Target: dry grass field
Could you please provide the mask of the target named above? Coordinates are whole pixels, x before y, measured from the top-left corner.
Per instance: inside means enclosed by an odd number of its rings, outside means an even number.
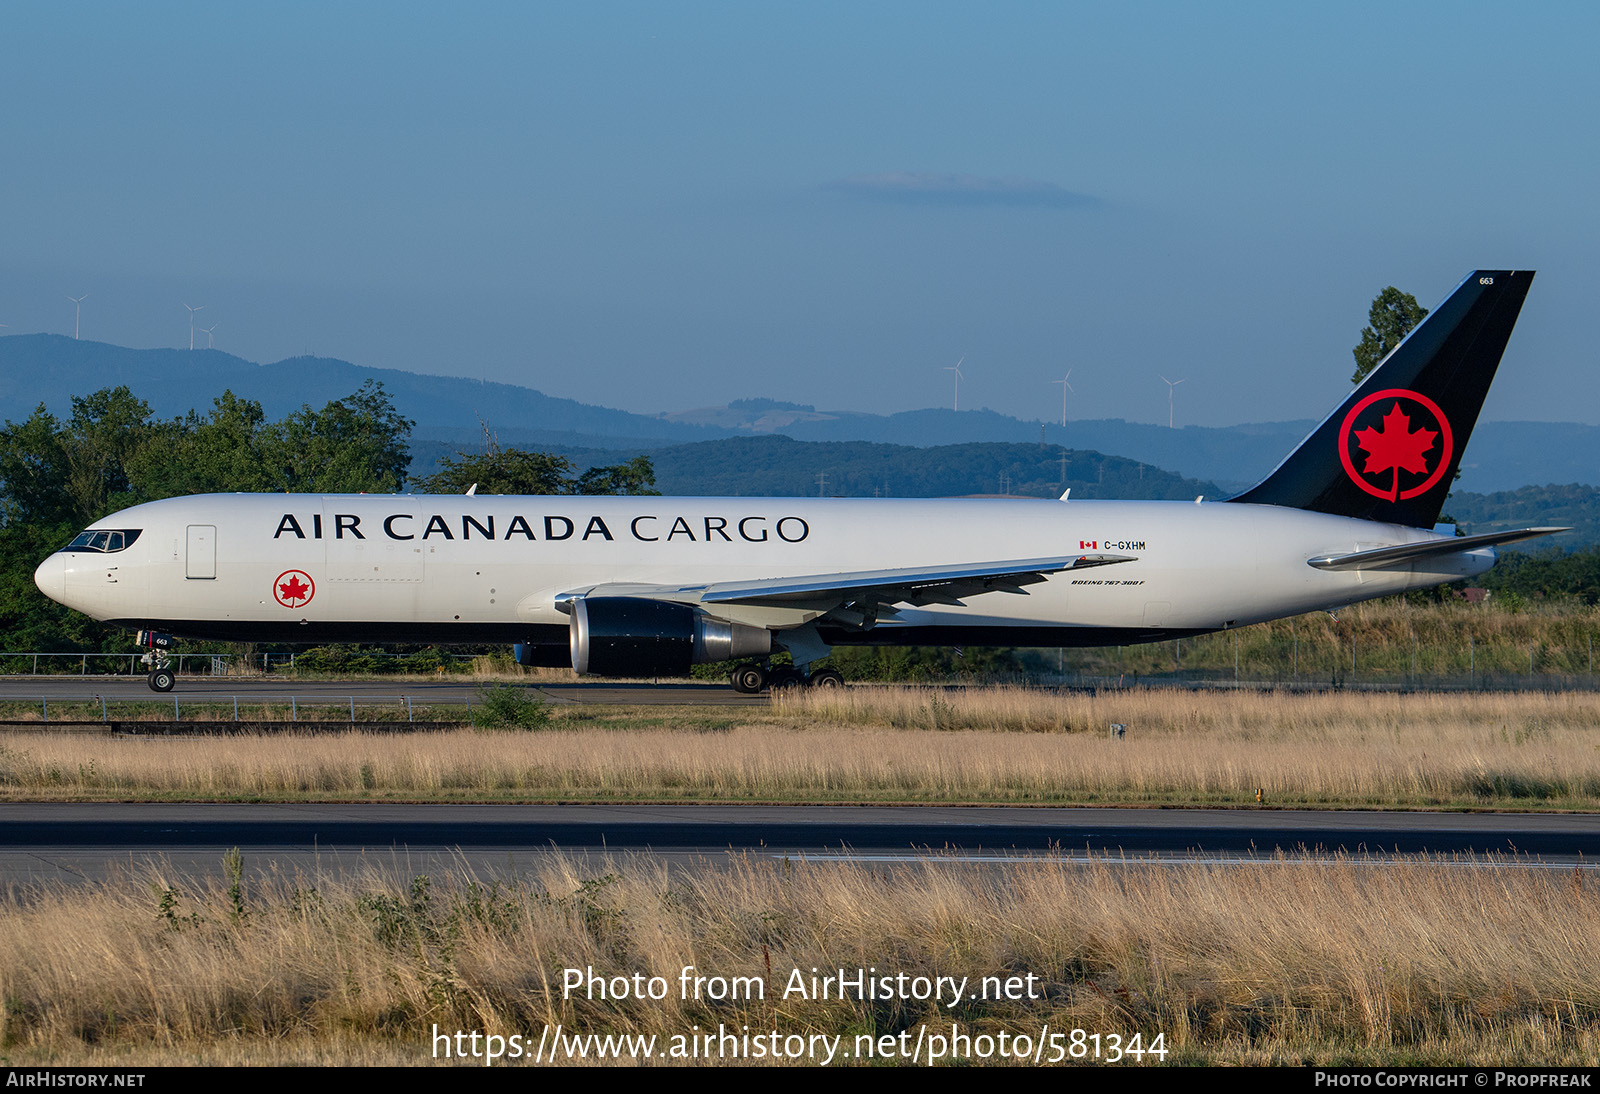
[[[1087,695],[1012,688],[958,689],[853,687],[839,692],[786,694],[764,709],[552,707],[546,727],[536,732],[470,730],[402,734],[336,731],[230,737],[114,737],[41,732],[0,733],[0,800],[330,800],[915,802],[1254,805],[1258,788],[1276,806],[1437,808],[1600,809],[1600,695],[1588,693],[1322,694],[1196,692],[1136,689]],[[1113,722],[1129,727],[1121,740],[1107,735]]]
[[[396,1063],[432,1060],[432,1029],[521,1037],[529,1055],[544,1032],[655,1035],[655,1053],[669,1052],[673,1037],[720,1027],[842,1039],[843,1063],[858,1062],[864,1038],[986,1035],[995,1059],[998,1036],[1048,1038],[1067,1052],[1072,1030],[1151,1043],[1159,1033],[1168,1063],[1594,1063],[1600,1055],[1599,893],[1572,874],[1443,862],[1318,864],[1282,858],[1245,866],[1026,863],[984,868],[942,861],[894,867],[752,860],[677,872],[640,860],[593,862],[553,858],[533,875],[502,882],[470,877],[278,878],[184,886],[155,872],[88,889],[38,891],[0,901],[0,1059],[12,1064]],[[784,998],[792,973],[868,967],[883,975],[1033,978],[1034,998],[1014,1001]],[[608,977],[660,976],[669,989],[661,1000],[565,997],[561,970],[572,966]],[[682,997],[682,968],[703,976],[751,977],[762,997],[720,1001]],[[578,1057],[598,1062],[592,1043]]]
[[[1167,1063],[1586,1064],[1600,1062],[1600,895],[1590,874],[1488,862],[1271,859],[1241,866],[1140,861],[875,864],[738,859],[671,871],[647,858],[597,861],[555,856],[522,877],[269,874],[234,858],[204,880],[151,868],[102,885],[12,890],[0,898],[0,1064],[433,1063],[433,1030],[479,1032],[547,1060],[557,1025],[573,1063],[610,1062],[589,1035],[653,1036],[656,1060],[719,1028],[770,1034],[814,1064],[831,1042],[838,1063],[858,1063],[867,1046],[941,1045],[956,1059],[1000,1063],[1028,1037],[1045,1059],[1091,1044],[1071,1032],[1160,1041]],[[1293,694],[1127,690],[1088,695],[1024,689],[856,688],[786,694],[759,708],[551,707],[543,729],[385,734],[330,730],[237,737],[116,737],[35,731],[0,734],[0,797],[6,800],[877,801],[1254,805],[1257,787],[1282,807],[1600,808],[1600,696],[1585,693]],[[1037,998],[1011,1000],[785,999],[791,973],[864,968],[882,975],[1036,978]],[[608,977],[661,976],[664,999],[563,997],[560,975],[570,966]],[[762,998],[685,1000],[678,977],[686,965],[707,976],[756,978]],[[692,1063],[747,1062],[702,1046]]]

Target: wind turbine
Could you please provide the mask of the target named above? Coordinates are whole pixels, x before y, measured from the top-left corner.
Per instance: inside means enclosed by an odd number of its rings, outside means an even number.
[[[192,352],[194,348],[194,333],[195,329],[194,322],[194,314],[200,310],[204,310],[205,306],[191,306],[184,303],[184,307],[189,310],[190,328],[190,341],[189,348]]]
[[[1186,382],[1186,378],[1176,381],[1172,381],[1162,376],[1163,381],[1167,383],[1169,387],[1169,428],[1174,428],[1173,421],[1173,391],[1177,385]]]
[[[208,349],[213,348],[213,333],[216,327],[216,323],[210,328],[199,328],[202,332],[207,334],[208,338]]]
[[[1069,369],[1064,377],[1060,380],[1051,381],[1057,383],[1064,385],[1062,395],[1063,400],[1062,409],[1062,427],[1065,428],[1067,421],[1067,393],[1070,391],[1076,392],[1072,389],[1069,381],[1071,370]]]
[[[80,328],[81,312],[81,302],[90,294],[84,294],[83,296],[75,298],[69,296],[66,298],[75,303],[76,307],[75,314],[75,324],[74,339],[78,341]]]
[[[954,393],[953,410],[959,412],[959,381],[962,375],[960,367],[964,360],[964,354],[958,361],[957,366],[944,366],[942,370],[949,371],[953,371],[955,375],[955,384]]]

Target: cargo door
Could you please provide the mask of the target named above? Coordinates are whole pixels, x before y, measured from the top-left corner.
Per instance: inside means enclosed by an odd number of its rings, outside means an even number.
[[[211,525],[188,525],[187,533],[186,577],[192,580],[211,580],[216,578],[216,527]]]

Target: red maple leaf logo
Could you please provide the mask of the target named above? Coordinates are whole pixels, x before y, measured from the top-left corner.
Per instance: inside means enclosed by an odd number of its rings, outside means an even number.
[[[1397,387],[1370,393],[1351,406],[1338,433],[1338,453],[1343,467],[1351,482],[1364,492],[1390,502],[1400,502],[1423,495],[1435,488],[1451,465],[1454,449],[1453,433],[1447,417],[1437,403],[1422,393]],[[1380,420],[1382,429],[1366,428],[1355,430],[1358,420],[1370,421],[1386,401],[1392,408]],[[1400,477],[1403,472],[1410,476],[1423,475],[1423,481],[1403,488]],[[1368,476],[1381,475],[1385,471],[1393,472],[1390,480],[1380,486]],[[1367,453],[1364,469],[1357,469],[1357,446]],[[1411,428],[1412,422],[1419,420],[1434,428]]]
[[[277,586],[280,601],[289,606],[294,606],[299,602],[307,600],[311,591],[311,586],[300,580],[300,574],[291,571],[286,582],[280,582]]]
[[[1397,500],[1400,492],[1399,474],[1401,470],[1417,474],[1426,474],[1428,469],[1425,454],[1434,447],[1437,431],[1419,428],[1413,432],[1410,428],[1410,418],[1401,410],[1398,400],[1389,413],[1382,418],[1382,431],[1368,428],[1356,432],[1355,437],[1360,448],[1368,454],[1363,473],[1368,475],[1393,470],[1393,482],[1390,494],[1391,500]]]

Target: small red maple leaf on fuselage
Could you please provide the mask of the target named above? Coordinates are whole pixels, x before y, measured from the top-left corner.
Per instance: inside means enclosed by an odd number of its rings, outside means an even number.
[[[278,586],[284,600],[291,601],[296,601],[305,599],[310,587],[301,582],[298,576],[292,576],[289,581]]]
[[[1355,435],[1360,448],[1369,454],[1362,473],[1369,475],[1392,469],[1394,473],[1391,500],[1399,500],[1399,474],[1401,470],[1423,475],[1428,471],[1425,454],[1434,447],[1437,431],[1425,429],[1410,430],[1410,419],[1396,402],[1390,412],[1383,417],[1381,431],[1370,428],[1357,431]]]

